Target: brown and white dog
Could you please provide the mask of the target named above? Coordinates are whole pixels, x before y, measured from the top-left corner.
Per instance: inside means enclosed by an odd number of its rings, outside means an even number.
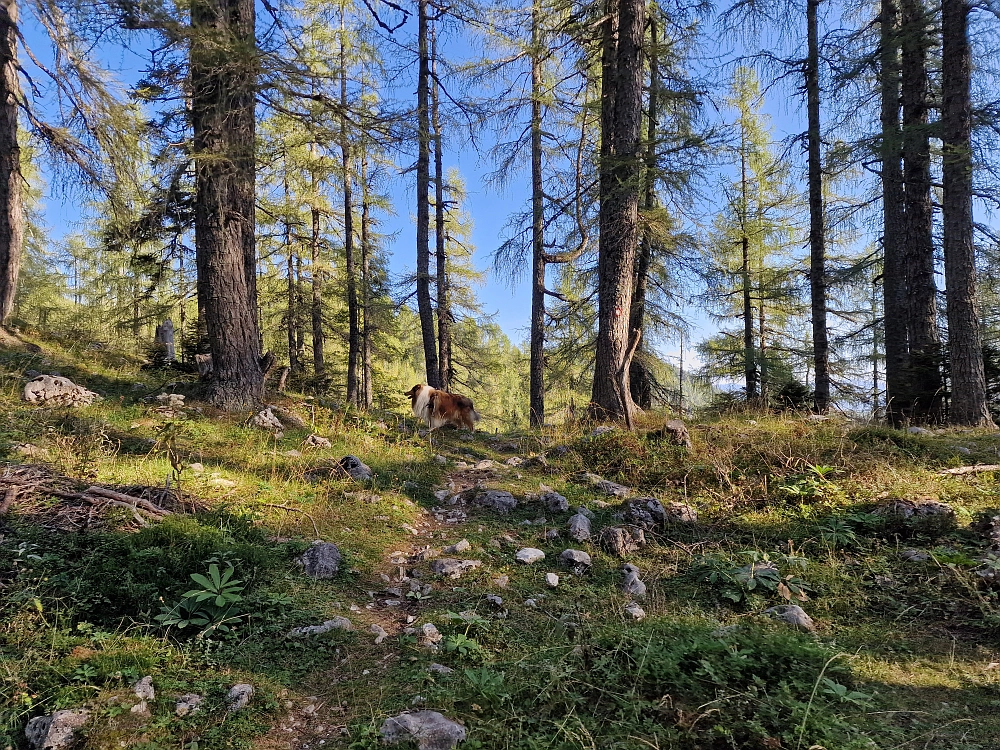
[[[403,394],[410,398],[414,416],[425,421],[432,430],[450,424],[456,427],[465,427],[474,432],[474,424],[479,421],[480,415],[475,411],[472,400],[467,397],[450,393],[422,384],[417,384]]]

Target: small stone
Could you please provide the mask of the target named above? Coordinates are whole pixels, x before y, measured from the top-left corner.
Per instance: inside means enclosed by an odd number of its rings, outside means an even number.
[[[625,612],[633,617],[635,620],[640,621],[644,619],[646,615],[645,611],[635,602],[630,602],[625,608]]]
[[[591,437],[598,437],[614,431],[615,427],[604,425],[602,425],[595,428],[591,433]]]
[[[528,470],[547,469],[550,467],[546,457],[539,455],[529,457],[522,462],[521,468]]]
[[[404,713],[394,717],[387,718],[380,729],[382,740],[385,744],[397,744],[401,742],[416,742],[419,750],[451,750],[466,738],[466,730],[462,725],[448,719],[438,712],[425,710],[409,713]]]
[[[551,541],[560,537],[560,531],[557,529],[549,529],[545,531],[543,536],[545,540]]]
[[[520,550],[516,553],[515,558],[516,561],[523,564],[532,564],[540,561],[545,558],[544,552],[538,549],[528,547]]]
[[[624,498],[632,494],[630,489],[622,485],[606,480],[595,474],[588,472],[583,472],[574,476],[574,480],[579,483],[588,484],[596,490],[606,495]]]
[[[797,628],[804,631],[811,632],[816,630],[815,624],[811,617],[798,605],[779,605],[765,610],[765,614],[769,614],[773,617]]]
[[[509,458],[505,461],[505,465],[512,467],[516,467],[521,465],[523,463],[523,459],[516,456],[514,456]]]
[[[930,430],[922,427],[915,426],[908,428],[908,433],[916,435],[931,435],[934,433]]]
[[[622,586],[623,592],[631,596],[640,598],[645,596],[647,591],[647,586],[639,579],[639,570],[635,565],[627,564],[623,566],[625,576]]]
[[[225,700],[230,712],[239,711],[247,706],[254,692],[254,688],[251,684],[241,683],[233,686],[228,693]]]
[[[305,446],[321,449],[328,449],[332,447],[332,444],[330,440],[324,437],[315,434],[311,434],[305,439],[304,444]]]
[[[287,636],[293,638],[320,634],[328,632],[335,629],[349,630],[353,630],[353,624],[349,619],[339,616],[318,625],[298,627],[293,629],[288,632]]]
[[[492,604],[499,607],[503,605],[503,599],[497,595],[490,594],[486,596],[486,600]]]
[[[153,686],[151,676],[145,676],[133,685],[133,692],[141,701],[151,701],[155,700],[155,690]]]
[[[441,664],[435,663],[431,663],[428,668],[429,671],[440,674],[450,674],[454,672],[454,669]]]
[[[456,543],[445,548],[443,551],[449,554],[454,554],[464,552],[470,549],[471,545],[468,540],[463,538],[463,539]]]
[[[606,527],[600,532],[598,540],[601,546],[608,551],[622,558],[626,557],[644,547],[646,543],[643,529],[636,527]]]
[[[89,718],[89,710],[77,709],[79,710],[59,710],[50,715],[35,717],[29,721],[25,729],[25,735],[33,750],[63,750],[73,745],[76,739],[75,731],[83,726]]]
[[[298,564],[302,566],[305,574],[313,579],[329,579],[339,572],[339,566],[342,561],[342,556],[335,544],[318,540],[297,559]]]
[[[954,450],[961,455],[968,456],[972,454],[972,450],[966,447],[962,446],[954,446]]]
[[[542,485],[542,493],[538,496],[540,500],[550,512],[566,512],[569,508],[569,503],[567,498],[551,489]]]
[[[517,507],[517,500],[511,493],[500,490],[486,489],[477,491],[472,499],[473,504],[492,509],[502,514],[505,514]]]
[[[202,474],[204,471],[204,465],[198,462],[187,464],[187,468],[189,469],[196,475]]]
[[[347,455],[342,458],[339,463],[340,467],[351,476],[351,478],[358,482],[363,482],[371,480],[374,475],[372,470],[357,457],[352,455]]]
[[[907,562],[925,562],[931,559],[930,553],[915,549],[905,549],[900,555],[900,559]]]
[[[479,560],[459,560],[451,558],[440,558],[432,562],[430,566],[432,572],[452,578],[458,578],[464,573],[470,570],[480,567],[483,563]]]
[[[587,553],[579,550],[571,549],[566,549],[561,554],[561,558],[575,573],[580,574],[584,573],[591,567],[592,563],[591,556]]]
[[[545,576],[545,580],[548,586],[555,588],[559,585],[559,576],[554,573],[547,573]]]
[[[571,538],[579,542],[584,542],[590,540],[591,536],[591,523],[589,518],[580,512],[568,519],[568,533]]]
[[[291,457],[295,458],[298,457],[302,457],[303,454],[297,450],[293,449],[284,452],[283,454],[287,457]]]
[[[658,499],[649,497],[631,499],[623,505],[624,517],[627,521],[645,529],[652,529],[665,523],[667,516],[666,510]]]
[[[191,693],[180,696],[177,700],[175,706],[175,715],[181,717],[193,714],[198,710],[203,700],[202,696],[194,693]]]
[[[378,624],[372,624],[369,629],[371,633],[375,634],[376,636],[374,643],[377,644],[381,644],[388,636],[387,631]]]
[[[933,500],[916,500],[891,498],[884,501],[874,512],[883,515],[895,516],[905,519],[939,517],[954,517],[955,513],[953,509],[945,503]]]
[[[595,519],[595,514],[591,510],[584,506],[578,506],[576,510],[576,514],[584,516],[591,520]]]
[[[524,605],[528,607],[533,608],[537,607],[537,603],[536,599],[532,598],[531,598],[524,600]]]
[[[443,636],[433,623],[425,623],[420,629],[420,637],[419,641],[421,646],[436,648],[438,643],[442,642]]]
[[[208,484],[210,486],[224,488],[233,488],[237,486],[237,482],[235,481],[219,477],[209,479]]]
[[[473,468],[480,471],[485,470],[491,469],[494,465],[494,461],[487,459],[478,461]]]
[[[250,424],[263,430],[270,431],[277,433],[282,433],[284,428],[283,424],[273,412],[271,407],[267,407],[253,416],[250,420]]]
[[[509,584],[509,576],[505,575],[501,575],[493,580],[494,584],[500,588],[506,588]]]
[[[672,419],[667,421],[663,428],[664,436],[669,438],[672,444],[685,448],[689,450],[692,448],[692,442],[687,428],[683,421],[676,419]]]

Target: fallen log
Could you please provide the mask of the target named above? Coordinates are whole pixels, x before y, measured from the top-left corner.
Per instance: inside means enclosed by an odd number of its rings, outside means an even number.
[[[938,472],[939,475],[963,475],[980,473],[985,472],[1000,471],[1000,464],[976,464],[978,465],[965,466],[949,469]]]

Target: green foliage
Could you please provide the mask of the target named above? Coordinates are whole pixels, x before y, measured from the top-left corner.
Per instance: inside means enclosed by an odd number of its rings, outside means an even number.
[[[243,581],[231,578],[236,570],[231,564],[220,574],[219,565],[213,562],[208,569],[208,576],[196,573],[191,574],[190,578],[201,587],[185,592],[180,600],[172,606],[163,605],[160,614],[153,618],[164,627],[175,627],[181,631],[191,625],[199,627],[198,636],[210,635],[214,631],[226,632],[242,620],[238,604],[242,601]]]
[[[768,554],[754,551],[741,553],[742,558],[749,561],[746,565],[731,568],[731,562],[724,558],[707,556],[692,569],[704,580],[709,583],[722,599],[738,604],[748,604],[761,599],[772,599],[776,596],[787,601],[808,601],[810,588],[806,582],[793,573],[782,573],[781,568],[802,570],[807,566],[804,558],[782,555],[773,561]]]

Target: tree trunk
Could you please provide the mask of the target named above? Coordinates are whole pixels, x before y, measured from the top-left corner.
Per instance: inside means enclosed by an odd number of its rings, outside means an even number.
[[[950,423],[973,426],[993,426],[988,407],[976,291],[977,278],[973,237],[972,192],[972,150],[971,57],[968,36],[968,5],[966,0],[942,0],[942,67],[943,205],[944,253],[947,299],[948,341],[951,383]]]
[[[656,18],[652,18],[649,23],[650,43],[648,56],[650,76],[644,172],[644,208],[651,213],[655,206],[656,158],[656,143],[658,83],[657,30]],[[643,329],[653,245],[651,229],[647,228],[643,234],[637,261],[635,285],[632,302],[630,326],[632,331],[639,331]],[[645,359],[641,356],[630,363],[630,388],[632,398],[641,409],[652,408],[652,386],[650,374]]]
[[[256,280],[255,215],[255,100],[257,73],[254,0],[198,0],[191,5],[192,39],[190,53],[191,109],[196,176],[195,235],[199,290],[204,296],[205,320],[213,364],[213,376],[208,399],[225,410],[251,409],[262,399],[264,375],[261,367]]]
[[[742,314],[744,326],[744,355],[746,396],[748,404],[753,404],[758,400],[756,355],[754,337],[754,309],[752,303],[752,289],[749,258],[749,240],[745,232],[741,240],[742,258],[741,276],[742,286],[743,309]]]
[[[807,0],[808,51],[805,80],[807,92],[808,130],[808,184],[810,219],[810,287],[815,378],[814,399],[814,410],[821,414],[828,412],[830,399],[829,352],[827,321],[824,210],[822,187],[820,108],[818,21],[818,7],[820,0]]]
[[[909,391],[907,283],[905,260],[905,230],[903,179],[901,163],[900,115],[900,72],[898,52],[898,36],[899,12],[894,0],[882,0],[880,22],[880,70],[882,139],[881,144],[881,179],[883,195],[883,307],[886,371],[886,418],[889,423],[898,426],[902,424],[911,399]]]
[[[295,272],[295,254],[291,240],[291,222],[289,214],[291,207],[289,193],[287,156],[286,151],[285,158],[283,181],[284,205],[284,245],[287,262],[286,328],[289,356],[289,364],[290,374],[296,373],[302,368],[298,358],[297,341],[298,314],[296,277]]]
[[[24,221],[22,197],[22,178],[20,164],[20,149],[18,141],[18,109],[20,97],[17,52],[17,32],[18,10],[15,0],[11,0],[6,6],[6,14],[0,16],[0,325],[4,325],[13,310],[24,243]]]
[[[542,9],[540,0],[534,0],[532,10],[532,37],[531,80],[532,86],[531,119],[532,240],[532,297],[530,333],[529,394],[529,425],[536,428],[543,426],[545,407],[544,360],[545,326],[545,277],[546,267],[544,241],[544,190],[542,170],[542,53],[540,28]]]
[[[321,268],[320,249],[320,209],[314,205],[311,209],[312,230],[310,243],[311,257],[311,287],[312,293],[311,312],[313,360],[315,385],[317,389],[323,390],[325,386],[325,336],[323,324],[323,272]]]
[[[910,349],[910,377],[913,401],[913,420],[923,422],[934,422],[940,418],[941,380],[938,360],[940,345],[937,321],[932,229],[932,213],[928,119],[928,78],[926,66],[928,46],[927,17],[921,0],[902,0],[902,75],[903,143],[906,237],[906,263],[909,286],[908,336]]]
[[[417,104],[418,126],[418,155],[416,175],[417,182],[416,279],[416,293],[425,360],[427,384],[436,387],[440,386],[436,336],[430,286],[429,210],[430,156],[430,143],[431,139],[429,101],[430,79],[428,25],[429,0],[418,0],[418,40],[419,50]]]
[[[431,88],[432,102],[432,123],[434,136],[435,192],[435,220],[437,305],[439,360],[439,387],[444,390],[449,390],[453,375],[451,329],[452,318],[449,297],[449,286],[447,270],[445,208],[443,166],[443,143],[439,109],[439,94],[436,76],[437,64],[437,34],[432,30],[431,37],[432,48],[431,53],[432,64],[435,75]]]
[[[344,240],[346,285],[349,329],[348,336],[348,354],[346,391],[346,402],[357,408],[360,403],[360,392],[358,378],[358,371],[361,344],[360,337],[356,270],[355,265],[351,155],[346,113],[347,109],[347,70],[343,36],[345,32],[343,25],[343,6],[341,6],[340,78],[341,88],[341,121],[340,142],[342,161],[344,209]]]
[[[372,317],[371,289],[372,285],[371,276],[370,215],[370,199],[368,185],[366,142],[362,138],[360,179],[362,194],[361,229],[361,300],[362,322],[361,336],[362,366],[362,389],[361,406],[367,410],[373,408],[373,349],[371,315]]]
[[[639,232],[638,211],[640,187],[640,166],[639,151],[642,114],[643,72],[642,51],[646,9],[644,0],[619,0],[618,12],[609,14],[618,20],[613,66],[602,68],[602,87],[613,87],[613,112],[608,115],[603,110],[609,103],[608,97],[602,95],[602,122],[606,128],[610,119],[612,129],[602,132],[600,239],[598,258],[598,334],[590,412],[593,417],[622,419],[631,426],[634,407],[628,385],[630,360],[639,342],[640,332],[630,330],[630,315]],[[607,29],[614,23],[610,20],[605,22],[605,44],[609,36]],[[610,138],[606,150],[604,140]]]

